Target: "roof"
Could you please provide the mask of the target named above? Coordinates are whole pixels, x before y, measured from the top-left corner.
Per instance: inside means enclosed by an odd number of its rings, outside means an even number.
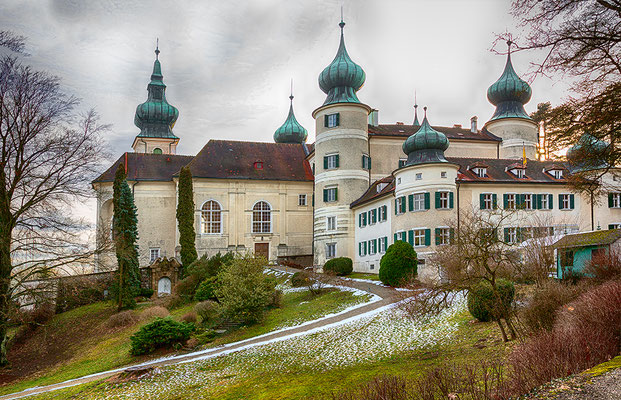
[[[373,183],[362,196],[350,204],[350,208],[353,208],[377,199],[394,192],[394,178],[392,175],[378,180]],[[387,184],[381,191],[377,192],[377,186],[382,183],[386,183]]]
[[[525,171],[525,178],[517,178],[513,173],[507,170],[516,167],[516,163],[516,159],[485,159],[446,157],[449,162],[461,165],[458,174],[458,181],[463,182],[481,182],[504,183],[529,183],[566,184],[566,178],[556,179],[550,174],[544,171],[550,171],[552,166],[559,167],[558,161],[546,161],[528,160]],[[478,177],[468,168],[479,167],[481,166],[487,167],[487,177]],[[522,163],[519,161],[517,167],[522,168]]]
[[[210,140],[201,150],[188,165],[194,178],[247,179],[293,181],[314,181],[311,167],[306,159],[307,149],[305,144],[253,142],[222,140]],[[262,170],[255,167],[255,162],[262,162]]]
[[[164,154],[140,153],[128,153],[123,154],[106,171],[93,181],[93,183],[102,182],[110,182],[114,181],[115,173],[119,164],[124,163],[127,156],[127,180],[134,181],[171,181],[173,177],[181,168],[189,163],[195,157],[191,156]]]
[[[485,129],[475,132],[471,132],[471,130],[460,127],[450,127],[432,126],[432,128],[446,135],[449,140],[474,140],[499,142],[502,140]],[[417,132],[421,127],[417,125],[393,124],[381,124],[376,126],[372,125],[368,125],[369,136],[377,136],[400,137],[406,138]]]
[[[553,247],[557,248],[584,247],[588,246],[605,245],[611,244],[621,238],[621,229],[609,229],[576,234],[570,234],[565,236],[556,242]]]

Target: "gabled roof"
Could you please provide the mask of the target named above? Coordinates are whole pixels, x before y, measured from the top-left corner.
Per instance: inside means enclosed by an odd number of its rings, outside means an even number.
[[[432,128],[446,135],[449,140],[474,140],[498,142],[502,140],[488,131],[484,127],[482,130],[475,132],[471,132],[471,130],[459,127],[450,127],[432,126]],[[421,127],[417,125],[393,124],[381,124],[377,126],[368,125],[369,136],[376,136],[399,137],[407,138],[417,132]]]
[[[93,183],[106,182],[110,182],[114,181],[115,173],[119,164],[127,162],[127,180],[132,181],[171,181],[181,168],[189,163],[195,157],[180,155],[141,153],[128,153],[123,154],[106,171],[93,181]]]
[[[458,181],[465,182],[484,182],[507,183],[531,183],[566,184],[566,178],[556,179],[550,174],[544,171],[549,170],[551,166],[559,166],[558,161],[544,161],[528,160],[526,166],[524,178],[519,178],[509,171],[512,168],[523,168],[522,162],[516,163],[516,159],[489,159],[479,160],[472,158],[446,157],[449,162],[460,165],[458,176]],[[480,166],[482,161],[487,168],[487,177],[479,177],[472,171],[468,167]]]
[[[604,230],[573,234],[568,234],[556,242],[553,246],[556,248],[565,248],[580,247],[604,245],[611,244],[621,238],[621,229],[610,229],[608,230]]]
[[[194,178],[271,180],[290,181],[313,181],[313,175],[309,164],[306,160],[307,149],[305,144],[277,143],[251,142],[223,140],[210,140],[201,150],[188,165]],[[254,164],[258,162],[262,162],[262,169],[257,169]]]
[[[378,180],[373,183],[362,196],[350,204],[350,208],[353,208],[377,199],[394,192],[394,178],[392,175]],[[381,184],[387,184],[381,191],[377,192],[377,186]]]

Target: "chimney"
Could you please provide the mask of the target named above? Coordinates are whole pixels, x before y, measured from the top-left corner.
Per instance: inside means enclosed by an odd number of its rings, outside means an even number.
[[[402,122],[396,122],[396,125],[404,125],[404,123]]]
[[[379,118],[377,109],[374,109],[369,113],[368,120],[369,125],[374,126],[378,126]]]
[[[471,119],[471,132],[476,133],[477,131],[477,120],[478,120],[477,116],[473,116]]]
[[[460,124],[454,124],[453,128],[462,128],[462,125]]]

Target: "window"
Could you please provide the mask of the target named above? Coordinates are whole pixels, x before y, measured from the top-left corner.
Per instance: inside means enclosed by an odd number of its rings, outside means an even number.
[[[221,233],[221,209],[220,204],[213,200],[209,200],[202,205],[201,212],[201,218],[202,234],[217,234]]]
[[[371,255],[373,255],[377,253],[377,239],[373,239],[368,241],[369,253]]]
[[[383,237],[379,239],[378,240],[378,249],[379,253],[385,253],[387,248],[388,237]]]
[[[565,249],[564,248],[561,252],[561,267],[573,267],[574,258],[574,254],[573,250]]]
[[[613,223],[608,225],[608,229],[621,229],[621,223]]]
[[[575,204],[574,203],[574,194],[559,194],[559,209],[564,210],[569,210],[574,209]]]
[[[498,208],[497,207],[496,198],[496,194],[488,193],[484,193],[480,194],[480,209],[484,209],[489,210]]]
[[[514,193],[507,193],[509,194],[504,194],[504,208],[507,209],[516,209],[516,199],[517,195]]]
[[[377,221],[377,209],[373,209],[368,211],[368,218],[369,224],[375,224]]]
[[[549,171],[552,176],[556,179],[562,179],[563,175],[563,171],[559,169],[556,169]]]
[[[360,256],[364,256],[367,255],[367,242],[365,241],[363,242],[359,242],[359,254]]]
[[[387,206],[385,205],[382,206],[378,208],[379,217],[378,221],[381,222],[386,221],[387,219]]]
[[[326,246],[326,258],[329,259],[336,257],[336,243],[327,243]]]
[[[610,193],[609,192],[608,197],[609,208],[621,208],[621,193]]]
[[[510,244],[514,244],[518,242],[518,228],[516,227],[506,227],[508,228],[504,228],[504,239],[505,243]]]
[[[536,207],[534,207],[533,195],[531,194],[523,194],[523,202],[522,202],[524,210],[532,210]]]
[[[399,159],[398,164],[398,168],[401,168],[405,166],[406,165],[407,159],[403,158],[401,159]]]
[[[163,154],[163,152],[161,148],[154,148],[152,152],[154,153],[152,154]]]
[[[337,229],[336,218],[335,216],[328,216],[326,219],[326,229],[329,231],[334,231]]]
[[[324,202],[336,202],[338,198],[337,190],[336,186],[331,188],[326,188],[323,190]]]
[[[298,197],[298,205],[301,206],[306,206],[307,204],[307,195],[305,194],[300,194]]]
[[[259,161],[258,161],[254,163],[254,168],[257,170],[263,170],[263,162]]]
[[[339,126],[340,118],[339,113],[333,113],[335,114],[331,114],[325,115],[324,126],[330,128]]]
[[[450,228],[446,227],[439,227],[441,228],[436,228],[435,232],[436,234],[436,245],[446,245],[450,244],[450,237],[451,235]]]
[[[472,169],[472,172],[478,177],[487,177],[487,168],[485,167],[476,167]]]
[[[324,157],[324,169],[326,170],[335,169],[339,167],[339,155],[337,154],[333,154],[325,156]]]
[[[402,196],[395,199],[395,214],[397,215],[405,213],[405,196]]]
[[[362,158],[362,168],[365,169],[370,170],[371,168],[371,160],[370,156],[366,155],[363,155]]]
[[[376,192],[379,193],[389,184],[387,183],[379,183],[376,187]]]
[[[575,233],[579,231],[579,229],[578,225],[564,224],[558,224],[560,225],[555,225],[554,229],[556,234],[566,234]]]
[[[548,210],[552,209],[552,195],[550,194],[542,194],[537,196],[540,198],[538,208],[544,210]]]
[[[426,246],[426,234],[425,229],[415,229],[413,235],[413,246]]]
[[[150,262],[152,263],[158,259],[160,258],[160,248],[151,248],[150,251]]]
[[[367,224],[367,213],[365,212],[363,212],[359,214],[359,227],[365,227]]]
[[[425,193],[418,193],[413,195],[413,211],[422,211],[426,209],[425,206]]]
[[[521,168],[514,168],[510,170],[517,178],[525,178],[525,169]]]
[[[399,231],[394,234],[394,241],[407,241],[406,232],[404,231]]]
[[[416,173],[415,178],[417,180],[422,180],[422,173]]]
[[[445,171],[441,171],[441,178],[447,178],[447,172]]]
[[[260,201],[255,204],[253,208],[252,227],[252,233],[271,233],[271,207],[266,201]]]
[[[451,192],[441,191],[443,192],[436,192],[436,205],[435,203],[436,209],[449,209],[453,208],[453,193]]]

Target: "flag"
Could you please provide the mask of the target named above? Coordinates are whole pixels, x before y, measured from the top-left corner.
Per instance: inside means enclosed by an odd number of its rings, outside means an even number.
[[[526,167],[527,163],[526,153],[525,150],[525,146],[523,142],[523,166]]]

